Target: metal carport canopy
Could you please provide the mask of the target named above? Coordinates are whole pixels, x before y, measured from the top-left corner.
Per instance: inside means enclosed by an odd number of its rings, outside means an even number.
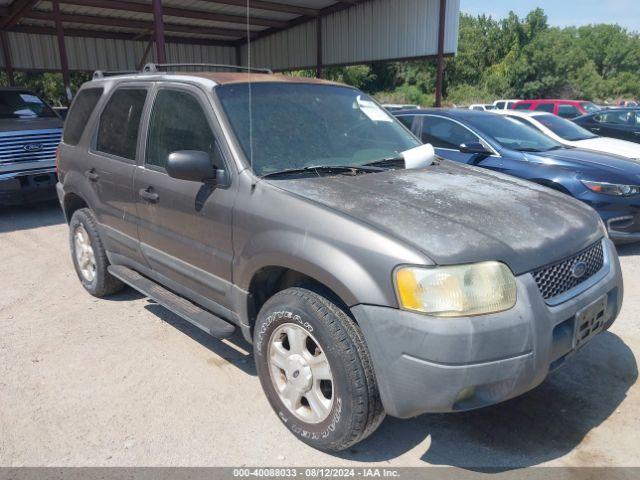
[[[457,50],[459,0],[248,0],[98,0],[0,0],[0,38],[2,42],[2,65],[12,82],[13,71],[62,71],[67,86],[70,71],[117,70],[137,70],[146,62],[170,63],[201,62],[247,65],[251,45],[251,65],[281,71],[313,67],[321,77],[323,67],[368,63],[380,61],[428,58],[441,59]]]

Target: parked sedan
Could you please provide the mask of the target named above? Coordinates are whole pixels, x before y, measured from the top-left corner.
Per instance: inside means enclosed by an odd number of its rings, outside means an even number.
[[[566,147],[536,130],[513,119],[493,113],[459,109],[428,109],[396,112],[396,116],[426,143],[432,144],[439,156],[454,161],[474,165],[509,174],[544,185],[579,199],[596,209],[605,222],[611,238],[620,243],[640,241],[640,163],[620,156],[603,154],[587,150]]]
[[[501,111],[497,113],[507,116],[535,128],[544,134],[567,147],[575,147],[607,154],[614,154],[640,161],[640,144],[613,138],[599,136],[570,121],[549,113],[513,111]]]
[[[640,109],[618,108],[620,109],[611,109],[601,112],[586,115],[573,119],[575,123],[599,135],[603,136],[616,138],[633,142],[640,143]]]

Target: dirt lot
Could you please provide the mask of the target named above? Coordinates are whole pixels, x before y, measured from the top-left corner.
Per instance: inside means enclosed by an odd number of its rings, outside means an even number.
[[[539,388],[518,399],[483,410],[464,414],[426,415],[410,420],[387,419],[377,434],[348,452],[333,456],[313,450],[294,439],[276,419],[260,389],[248,345],[238,339],[221,342],[207,336],[130,289],[108,300],[97,300],[84,292],[73,270],[68,252],[67,229],[56,203],[0,210],[0,465],[111,466],[166,465],[203,466],[278,465],[317,466],[374,462],[380,466],[452,465],[464,468],[551,465],[574,466],[640,465],[640,390],[636,382],[640,347],[640,245],[620,248],[626,291],[623,311],[613,329],[597,338]]]

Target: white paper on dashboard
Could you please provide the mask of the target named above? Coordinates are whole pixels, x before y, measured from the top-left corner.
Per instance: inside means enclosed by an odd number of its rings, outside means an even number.
[[[370,119],[374,121],[393,122],[392,118],[380,107],[374,102],[369,100],[364,100],[361,96],[357,96],[357,102],[358,106],[363,113]]]

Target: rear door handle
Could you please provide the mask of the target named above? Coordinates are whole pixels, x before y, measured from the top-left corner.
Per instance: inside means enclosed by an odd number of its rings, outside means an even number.
[[[635,134],[633,135],[640,136],[640,131],[637,131],[633,133]]]
[[[85,173],[85,177],[89,179],[89,180],[93,182],[97,182],[99,180],[99,176],[96,172],[94,168],[90,168],[92,169],[86,171]]]
[[[154,203],[155,203],[159,200],[159,196],[157,193],[153,192],[153,187],[150,186],[145,189],[140,189],[139,192],[140,197],[141,197],[149,202]]]
[[[595,132],[599,131],[602,129],[599,127],[591,127],[591,130]]]

